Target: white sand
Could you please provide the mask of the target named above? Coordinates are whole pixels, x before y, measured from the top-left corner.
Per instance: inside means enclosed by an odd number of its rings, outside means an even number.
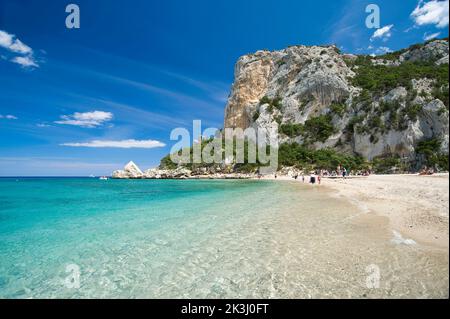
[[[322,185],[337,191],[339,196],[346,198],[358,206],[367,213],[373,213],[389,217],[391,228],[397,237],[402,236],[406,240],[411,239],[421,244],[443,248],[448,250],[449,246],[449,174],[439,174],[432,176],[404,175],[374,175],[367,177],[345,179],[323,179]]]

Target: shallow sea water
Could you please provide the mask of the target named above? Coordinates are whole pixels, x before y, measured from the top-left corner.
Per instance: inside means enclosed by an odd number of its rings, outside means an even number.
[[[449,282],[448,251],[417,245],[396,244],[386,218],[363,212],[346,202],[336,198],[320,187],[309,187],[298,182],[190,180],[186,181],[116,180],[102,181],[95,179],[0,179],[0,298],[379,298],[415,298],[448,297]],[[80,269],[79,288],[68,286],[66,282],[73,270],[67,265]]]

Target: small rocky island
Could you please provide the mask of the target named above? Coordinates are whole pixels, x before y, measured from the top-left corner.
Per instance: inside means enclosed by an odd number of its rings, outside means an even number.
[[[220,166],[214,170],[203,168],[194,170],[190,170],[184,167],[180,167],[173,169],[167,169],[155,168],[149,169],[143,172],[132,160],[121,170],[113,171],[112,178],[117,179],[247,179],[256,177],[255,174],[221,172]]]

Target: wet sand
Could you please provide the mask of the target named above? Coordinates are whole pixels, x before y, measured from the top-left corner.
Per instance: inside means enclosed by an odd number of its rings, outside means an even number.
[[[449,240],[448,208],[449,204],[449,184],[448,173],[434,176],[398,175],[361,177],[330,179],[324,177],[320,186],[308,184],[309,176],[304,183],[285,176],[278,176],[277,180],[297,188],[299,195],[306,188],[321,196],[321,205],[316,197],[314,207],[306,207],[299,198],[298,205],[302,208],[287,209],[283,213],[284,217],[270,226],[279,228],[276,234],[283,234],[282,244],[276,250],[288,250],[290,258],[284,260],[286,264],[293,264],[302,269],[311,271],[310,264],[315,264],[315,271],[308,276],[303,273],[297,273],[296,282],[308,282],[304,290],[300,289],[288,297],[301,298],[321,298],[325,297],[338,298],[448,298]],[[364,281],[375,268],[380,273],[379,289],[369,289]],[[317,284],[318,290],[310,289]],[[312,231],[304,234],[306,228]],[[305,215],[304,208],[310,213]]]

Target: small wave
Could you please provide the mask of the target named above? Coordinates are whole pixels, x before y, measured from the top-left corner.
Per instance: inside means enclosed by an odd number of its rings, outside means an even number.
[[[415,245],[417,244],[414,240],[410,239],[406,239],[402,237],[402,235],[398,232],[394,230],[393,232],[394,236],[394,237],[391,241],[396,244],[401,245],[399,244],[410,245]]]

